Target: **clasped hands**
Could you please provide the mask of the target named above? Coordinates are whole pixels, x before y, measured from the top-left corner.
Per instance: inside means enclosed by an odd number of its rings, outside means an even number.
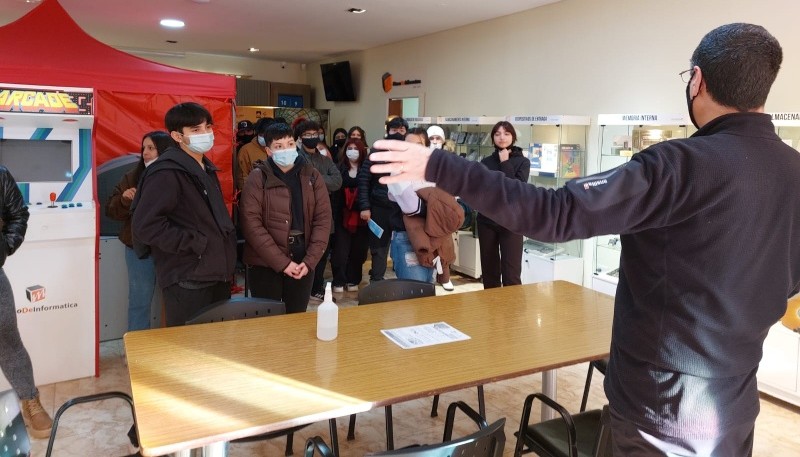
[[[294,279],[300,279],[309,273],[309,268],[304,262],[298,263],[291,261],[289,265],[285,268],[283,272]]]

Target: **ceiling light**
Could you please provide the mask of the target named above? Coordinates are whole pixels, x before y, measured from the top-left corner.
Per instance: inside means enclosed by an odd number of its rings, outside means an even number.
[[[249,52],[258,52],[261,50],[259,49],[254,47],[250,47],[249,50]]]
[[[174,19],[163,19],[160,21],[160,25],[171,28],[181,28],[185,26],[184,22],[180,20]]]
[[[351,8],[347,10],[348,12],[356,14],[361,14],[366,12],[366,10],[361,8]]]

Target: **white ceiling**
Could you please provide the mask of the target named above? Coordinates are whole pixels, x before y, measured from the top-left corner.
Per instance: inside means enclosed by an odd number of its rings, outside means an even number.
[[[272,60],[305,63],[351,51],[363,50],[519,12],[560,0],[264,0],[60,0],[61,5],[87,33],[108,45],[130,51],[154,50],[159,51],[246,56]],[[14,21],[39,4],[29,0],[0,0],[0,26]],[[158,24],[162,18],[182,19],[187,26],[180,30],[165,29]],[[364,8],[367,13],[353,14],[345,11],[350,8]],[[246,50],[251,47],[259,48],[261,52],[251,53]],[[175,45],[166,41],[176,39]]]

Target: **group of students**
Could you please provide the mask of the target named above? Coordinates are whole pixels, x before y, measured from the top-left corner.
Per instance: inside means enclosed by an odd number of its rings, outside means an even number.
[[[130,278],[128,330],[148,329],[150,325],[150,306],[158,283],[163,294],[166,326],[181,325],[203,306],[229,297],[237,259],[247,266],[252,296],[283,300],[289,313],[306,311],[309,301],[322,299],[325,267],[330,258],[334,292],[358,291],[368,253],[372,258],[370,281],[383,281],[390,255],[397,278],[433,282],[437,280],[447,290],[454,290],[448,267],[456,259],[452,234],[472,221],[470,205],[425,181],[389,186],[380,183],[381,175],[372,173],[365,131],[358,126],[334,131],[332,147],[327,146],[321,124],[302,118],[292,124],[268,118],[239,127],[253,136],[244,138],[236,157],[235,178],[238,191],[233,219],[225,206],[215,166],[205,155],[214,146],[213,121],[209,112],[197,103],[182,103],[171,108],[165,115],[166,131],[153,131],[143,136],[140,162],[119,182],[106,205],[107,215],[124,222],[119,238],[127,247],[125,256]],[[478,219],[485,287],[518,284],[522,239],[481,215]],[[512,145],[517,137],[511,124],[500,122],[491,131],[497,151],[483,161],[487,167],[525,181],[529,167],[519,148]],[[405,120],[396,116],[387,120],[385,138],[398,139],[434,148],[445,146],[445,131],[440,127],[410,128]],[[237,255],[237,239],[244,239],[242,253]]]

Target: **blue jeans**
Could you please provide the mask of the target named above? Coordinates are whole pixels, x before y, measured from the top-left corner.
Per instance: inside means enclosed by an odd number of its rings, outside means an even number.
[[[128,270],[129,288],[128,327],[129,331],[146,329],[150,328],[151,303],[154,295],[156,280],[154,263],[152,257],[148,257],[144,259],[139,259],[133,249],[126,247],[125,257]]]
[[[433,283],[435,269],[420,265],[413,247],[411,244],[405,231],[397,231],[392,234],[390,253],[397,279],[411,279]]]

